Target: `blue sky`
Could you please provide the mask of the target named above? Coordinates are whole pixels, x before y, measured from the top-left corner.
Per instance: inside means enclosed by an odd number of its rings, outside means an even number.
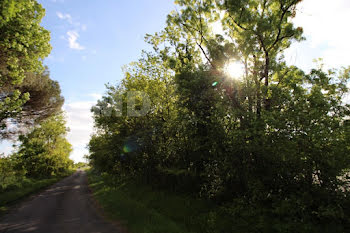
[[[106,83],[116,84],[122,77],[121,67],[139,58],[142,49],[148,49],[147,45],[143,40],[144,34],[158,32],[164,27],[167,13],[176,8],[172,0],[129,0],[125,1],[117,0],[38,0],[46,10],[46,16],[43,21],[42,25],[51,32],[52,53],[45,61],[51,72],[51,78],[59,81],[66,101],[64,107],[67,117],[68,125],[71,130],[68,137],[74,148],[71,158],[79,162],[87,152],[86,147],[93,129],[93,122],[91,117],[90,108],[104,92]],[[312,59],[322,57],[329,67],[350,66],[350,31],[345,27],[350,20],[350,0],[305,0],[298,8],[297,16],[294,20],[295,24],[303,27],[307,40],[301,43],[296,43],[285,53],[287,62],[307,70],[313,66]],[[8,153],[12,150],[9,142],[0,145],[0,151]]]
[[[86,0],[39,0],[46,10],[46,16],[43,21],[42,25],[51,32],[51,43],[53,47],[51,55],[45,60],[45,64],[49,66],[51,73],[51,78],[59,81],[66,101],[64,108],[67,113],[68,126],[72,129],[68,136],[69,141],[73,144],[74,150],[71,157],[75,160],[81,160],[82,156],[87,153],[85,148],[90,136],[93,125],[89,109],[104,92],[106,83],[117,83],[123,76],[121,69],[122,66],[138,59],[141,50],[148,47],[143,38],[146,33],[153,33],[159,31],[164,27],[167,14],[174,9],[173,0],[136,0],[128,1],[106,0],[102,1]]]
[[[140,51],[146,47],[143,38],[146,33],[152,33],[161,30],[165,23],[167,13],[174,9],[172,0],[135,0],[129,1],[107,0],[100,1],[92,0],[38,0],[46,9],[46,16],[43,21],[42,25],[47,29],[51,31],[51,43],[53,47],[52,53],[45,63],[50,67],[52,79],[56,79],[60,82],[64,95],[68,101],[81,100],[89,98],[89,93],[102,93],[104,90],[104,84],[108,82],[114,82],[122,77],[121,66],[137,59],[140,54]]]

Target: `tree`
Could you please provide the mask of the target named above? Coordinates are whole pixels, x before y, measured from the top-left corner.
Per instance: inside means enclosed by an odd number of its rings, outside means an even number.
[[[59,113],[64,102],[64,99],[61,95],[61,90],[58,82],[50,79],[50,75],[47,66],[43,73],[28,73],[21,84],[11,88],[6,92],[10,95],[16,89],[23,93],[28,93],[30,96],[29,100],[22,106],[22,110],[10,119],[4,119],[4,122],[12,126],[0,131],[0,138],[10,138],[22,133],[29,128],[34,126],[44,120],[55,114]]]
[[[38,126],[33,129],[29,134],[20,136],[19,140],[21,143],[17,154],[18,158],[21,162],[20,164],[24,167],[27,172],[27,176],[32,177],[49,177],[55,175],[63,175],[73,164],[72,160],[69,159],[70,152],[72,151],[72,147],[65,137],[68,130],[65,125],[64,115],[60,114],[51,117],[44,121]]]
[[[343,102],[343,97],[349,90],[347,86],[350,80],[350,69],[326,70],[320,65],[307,74],[296,66],[287,66],[282,53],[294,41],[302,40],[302,28],[295,28],[291,19],[296,15],[296,7],[300,0],[240,0],[210,1],[177,0],[181,10],[169,14],[166,29],[153,35],[147,35],[146,39],[153,47],[154,55],[135,63],[117,88],[109,85],[107,94],[93,109],[97,133],[90,141],[90,161],[93,166],[103,172],[120,175],[138,177],[152,185],[162,183],[166,188],[185,187],[183,191],[199,193],[203,197],[210,198],[223,205],[231,217],[244,223],[231,231],[236,232],[318,232],[325,231],[344,232],[349,225],[349,196],[347,172],[350,166],[349,126],[350,106]],[[135,118],[119,114],[127,109],[125,105],[116,110],[113,100],[125,100],[128,91],[145,91],[152,98],[151,112],[145,116]],[[225,65],[233,60],[244,64],[244,76],[233,80],[225,74]],[[214,22],[222,24],[222,34],[213,35],[211,28]],[[195,179],[189,186],[182,186],[188,178]],[[158,78],[165,72],[167,79]],[[201,190],[192,189],[198,183]]]
[[[113,164],[117,161],[123,161],[130,173],[148,171],[153,172],[158,164],[165,162],[167,157],[171,157],[166,148],[173,139],[169,135],[176,113],[174,104],[176,97],[174,90],[174,85],[170,71],[167,67],[163,67],[160,57],[153,54],[144,53],[142,59],[125,68],[125,78],[118,87],[108,86],[107,96],[103,97],[92,110],[94,114],[95,124],[98,133],[92,137],[89,146],[91,153],[90,160],[98,167],[102,167],[106,170],[112,170]],[[128,116],[128,99],[130,93],[135,93],[144,92],[150,99],[151,103],[151,107],[148,114],[138,117]],[[137,95],[134,97],[142,102],[143,96]],[[136,153],[144,154],[135,158]],[[110,161],[110,163],[103,163],[104,159]]]
[[[22,82],[28,72],[39,73],[43,72],[42,60],[50,53],[51,47],[49,43],[51,34],[40,25],[41,20],[45,13],[41,5],[34,0],[5,0],[0,2],[0,81],[0,126],[3,130],[6,126],[6,119],[14,117],[22,110],[22,106],[29,100],[29,93],[21,93],[18,87]]]

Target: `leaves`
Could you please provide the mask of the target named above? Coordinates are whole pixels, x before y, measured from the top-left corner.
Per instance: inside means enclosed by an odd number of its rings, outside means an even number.
[[[19,160],[21,164],[27,172],[27,176],[32,177],[46,177],[56,175],[62,175],[70,168],[73,163],[69,158],[70,152],[72,151],[72,147],[65,137],[68,130],[65,126],[65,121],[63,115],[59,114],[51,117],[43,122],[26,135],[22,135],[19,139],[21,143],[19,147],[18,154]]]
[[[39,73],[43,72],[42,60],[51,52],[51,47],[49,43],[51,34],[40,25],[41,20],[45,13],[41,5],[34,0],[5,0],[0,3],[0,16],[1,20],[0,27],[0,99],[1,103],[0,108],[0,121],[3,125],[3,121],[14,116],[22,110],[22,106],[28,101],[28,94],[22,93],[23,95],[18,96],[18,87],[23,81],[28,72]],[[12,92],[7,91],[12,90]]]
[[[345,175],[350,167],[348,121],[350,114],[350,106],[343,103],[343,95],[348,92],[347,86],[350,80],[349,69],[325,71],[322,65],[307,73],[294,66],[288,66],[283,58],[283,52],[294,41],[302,40],[302,28],[296,28],[291,19],[296,15],[296,7],[300,0],[282,0],[188,1],[178,0],[179,10],[168,15],[167,24],[163,31],[146,37],[147,42],[153,47],[153,52],[144,52],[142,58],[126,68],[124,78],[118,86],[107,86],[107,93],[92,110],[94,115],[96,131],[89,144],[91,164],[99,171],[108,173],[115,179],[122,177],[139,178],[147,184],[172,190],[179,190],[215,200],[227,207],[228,214],[240,223],[233,223],[232,232],[319,232],[326,228],[341,232],[350,225],[349,218],[348,179]],[[127,116],[128,92],[142,91],[150,97],[152,105],[148,114],[140,117]],[[244,64],[244,75],[238,79],[230,79],[223,71],[225,64],[233,59]],[[224,30],[218,35],[212,35],[211,24],[218,20]]]

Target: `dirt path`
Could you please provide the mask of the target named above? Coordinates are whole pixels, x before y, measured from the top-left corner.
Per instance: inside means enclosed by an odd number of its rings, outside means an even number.
[[[20,205],[19,207],[0,219],[0,233],[15,233],[28,232],[45,233],[116,233],[118,232],[111,224],[106,222],[98,215],[90,198],[87,183],[86,175],[84,171],[79,171],[71,176],[66,178],[48,189],[29,201]]]

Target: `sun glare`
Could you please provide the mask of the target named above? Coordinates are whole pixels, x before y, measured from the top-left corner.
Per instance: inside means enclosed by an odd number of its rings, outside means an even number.
[[[229,62],[224,66],[224,70],[225,74],[229,76],[231,78],[243,78],[244,72],[244,67],[241,63],[235,62]]]

